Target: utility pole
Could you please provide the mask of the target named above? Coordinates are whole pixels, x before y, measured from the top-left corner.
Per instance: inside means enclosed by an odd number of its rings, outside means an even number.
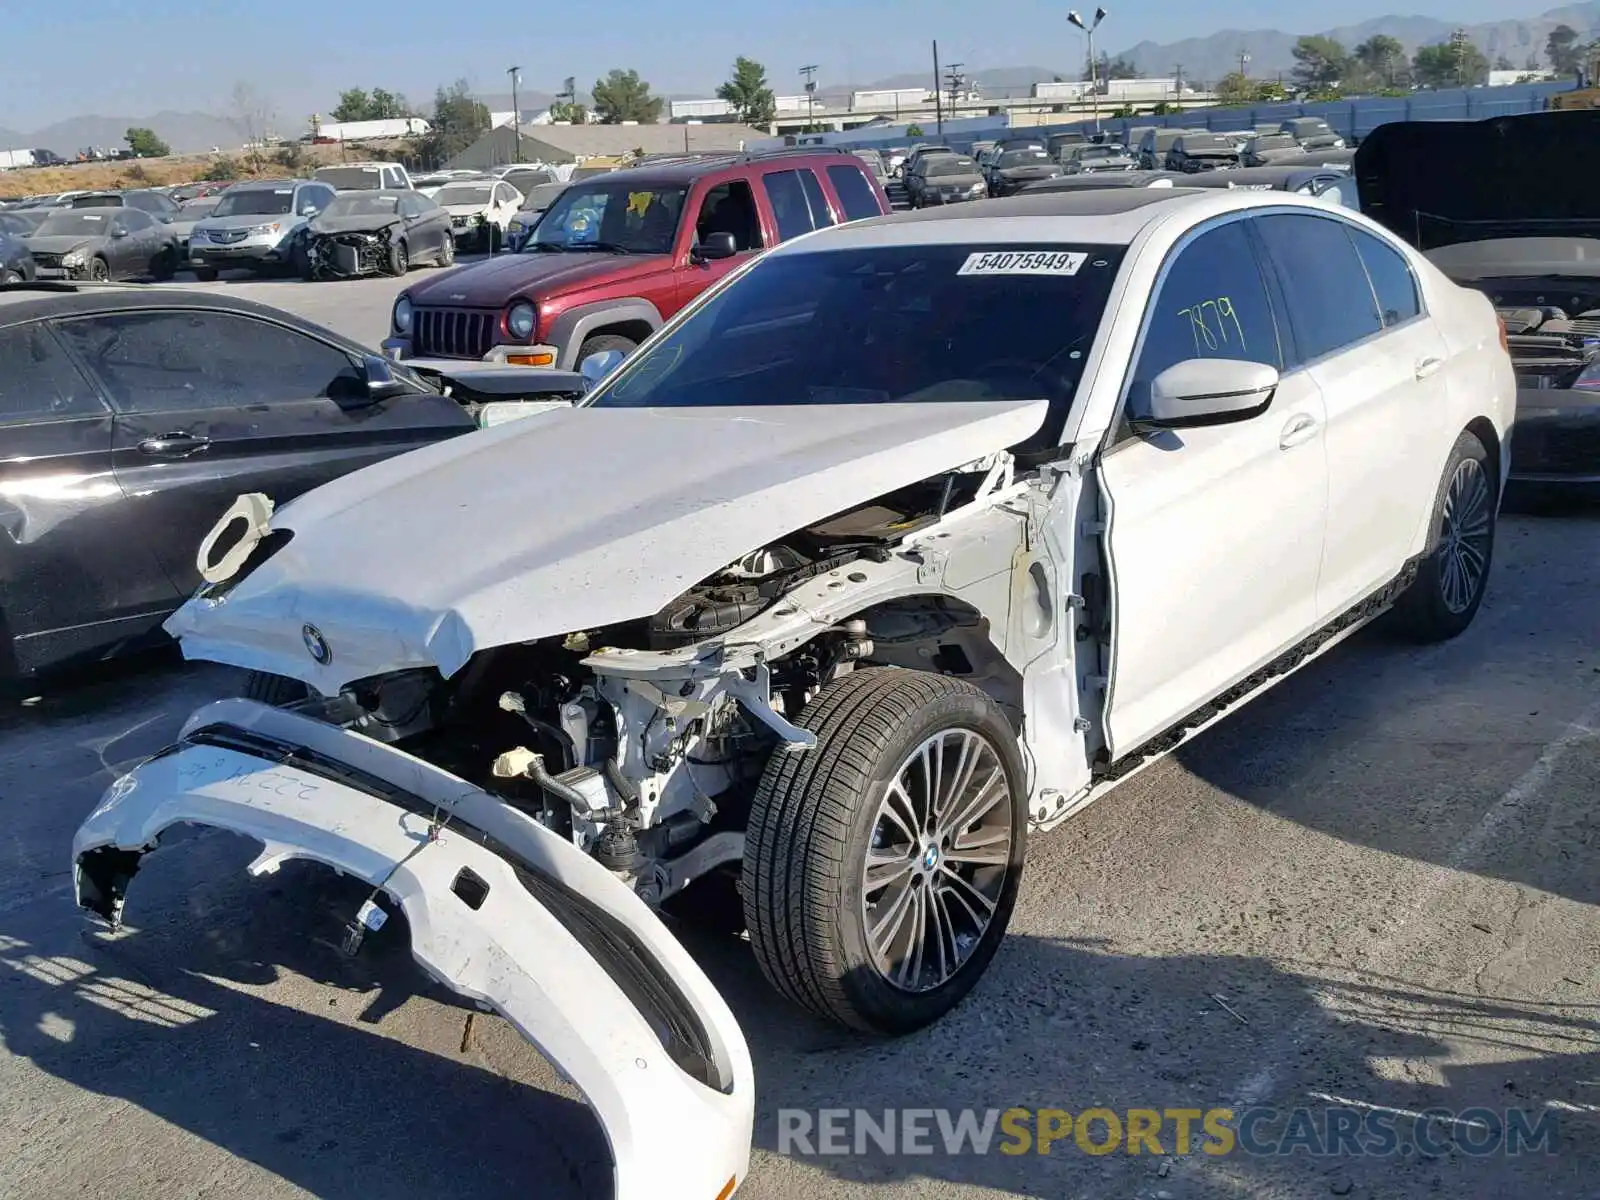
[[[1466,50],[1469,43],[1468,35],[1464,29],[1458,28],[1451,33],[1449,41],[1456,68],[1457,84],[1462,87],[1466,86],[1465,69]]]
[[[521,160],[520,147],[520,112],[518,104],[518,86],[520,74],[520,67],[515,65],[508,68],[507,72],[510,77],[513,103],[512,126],[514,144],[512,161],[519,164]]]
[[[933,91],[936,107],[937,137],[943,142],[943,114],[942,91],[942,77],[940,69],[937,41],[932,42],[933,57],[934,81],[935,85]]]
[[[1067,15],[1068,21],[1086,34],[1090,69],[1090,89],[1095,133],[1100,131],[1100,122],[1098,98],[1098,63],[1095,57],[1094,44],[1095,31],[1108,14],[1105,8],[1097,7],[1091,20],[1087,21],[1077,10],[1071,10]]]
[[[1174,100],[1181,102],[1184,83],[1183,64],[1177,63],[1174,67]]]
[[[946,68],[947,83],[950,97],[950,114],[953,120],[957,115],[963,80],[958,70],[965,64],[958,62],[952,62]]]
[[[1239,57],[1239,73],[1242,78],[1248,79],[1248,73],[1247,69],[1248,65],[1251,60],[1251,56],[1245,51],[1241,50]]]
[[[815,75],[819,67],[815,64],[809,64],[799,68],[799,73],[805,77],[805,90],[807,97],[807,109],[808,113],[807,132],[814,132],[814,102],[816,86],[815,81]]]

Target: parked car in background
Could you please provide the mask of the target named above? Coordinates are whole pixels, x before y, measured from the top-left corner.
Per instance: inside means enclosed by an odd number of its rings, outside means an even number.
[[[589,356],[611,349],[627,354],[706,288],[764,250],[816,229],[890,212],[887,196],[859,158],[838,149],[806,148],[694,156],[569,183],[540,220],[520,251],[411,284],[396,299],[386,351],[397,358],[490,359],[515,365],[572,369]]]
[[[1184,174],[1191,174],[1238,167],[1240,154],[1234,144],[1228,139],[1214,133],[1186,133],[1175,140],[1167,155],[1165,166],[1167,170]]]
[[[180,211],[180,205],[168,195],[155,189],[134,189],[122,191],[84,192],[73,195],[66,203],[66,207],[81,208],[131,207],[141,210],[162,221],[176,219]]]
[[[930,157],[954,155],[958,152],[947,146],[920,145],[912,148],[901,168],[902,177],[908,179],[922,161]]]
[[[1261,167],[1284,161],[1301,159],[1306,152],[1290,134],[1280,133],[1256,134],[1245,141],[1240,155],[1241,165],[1248,167]]]
[[[411,178],[405,167],[398,162],[368,162],[346,163],[318,168],[313,175],[313,179],[330,185],[338,191],[359,190],[380,190],[389,191],[408,190],[412,188]]]
[[[1306,167],[1286,162],[1270,166],[1204,173],[1185,177],[1179,186],[1219,188],[1248,191],[1280,191],[1319,198],[1340,207],[1360,210],[1355,181],[1348,172],[1326,167]]]
[[[887,181],[889,177],[889,171],[878,151],[871,149],[859,149],[852,152],[865,163],[873,175],[881,184]]]
[[[1281,132],[1290,136],[1305,150],[1343,150],[1346,145],[1345,139],[1332,129],[1323,117],[1301,117],[1284,120],[1280,126]]]
[[[117,208],[70,208],[53,211],[25,241],[34,259],[38,279],[79,279],[97,281],[147,278],[170,279],[179,265],[175,240],[169,229],[140,208]]]
[[[231,186],[220,196],[211,214],[194,223],[189,234],[188,261],[199,281],[215,280],[221,268],[246,268],[259,273],[299,270],[302,264],[296,255],[300,230],[309,219],[325,209],[336,194],[331,184],[303,179],[242,182]]]
[[[1068,148],[1064,153],[1062,174],[1083,174],[1131,171],[1138,168],[1138,158],[1122,144],[1108,142],[1099,144],[1086,144]]]
[[[442,267],[454,266],[456,249],[451,214],[435,200],[410,189],[395,191],[354,191],[337,194],[305,227],[296,251],[302,277],[307,281],[377,274],[403,276],[414,264],[429,263]]]
[[[911,207],[917,209],[938,205],[961,203],[982,199],[989,194],[990,184],[974,160],[963,154],[920,156],[913,160],[905,175],[905,183]],[[1003,153],[995,162],[1004,158]]]
[[[1352,166],[1355,150],[1351,148],[1306,151],[1304,157],[1293,161],[1300,165],[1311,166],[1324,166],[1347,170]]]
[[[10,289],[0,294],[0,497],[26,498],[26,535],[0,538],[0,678],[31,675],[60,663],[161,636],[159,623],[202,583],[195,556],[206,534],[241,492],[268,492],[279,505],[342,474],[481,426],[487,384],[419,377],[326,329],[277,309],[233,297],[181,290],[83,287],[71,291]],[[497,402],[525,400],[498,378]]]
[[[36,266],[28,246],[21,236],[9,231],[0,222],[0,285],[29,281],[36,279]],[[1,423],[4,415],[0,415]]]
[[[513,215],[507,227],[506,240],[507,248],[515,252],[520,251],[544,214],[569,184],[559,182],[536,185],[529,190],[517,212]]]
[[[1068,155],[1077,148],[1092,144],[1090,136],[1082,132],[1064,132],[1050,135],[1046,141],[1045,149],[1053,160],[1064,163]]]
[[[559,182],[559,178],[555,170],[545,166],[518,165],[509,168],[499,177],[516,189],[520,197],[525,196],[532,188],[550,183]]]
[[[1010,195],[1031,183],[1060,176],[1063,172],[1061,165],[1043,148],[1002,150],[985,171],[988,194],[995,197]]]
[[[524,197],[511,183],[492,177],[453,181],[437,191],[431,199],[448,213],[452,233],[458,250],[493,252],[504,243],[509,226]]]
[[[437,173],[413,176],[413,189],[431,197],[437,193],[444,186],[455,181],[457,177],[452,174]]]
[[[1029,195],[1041,192],[1052,192],[1098,190],[1112,188],[1169,188],[1175,185],[1186,186],[1192,177],[1172,172],[1136,170],[1128,172],[1103,172],[1070,174],[1028,185],[1022,193]]]
[[[50,214],[52,210],[44,209],[16,209],[0,212],[0,232],[6,233],[19,237],[30,236]]]
[[[1146,129],[1138,145],[1138,156],[1141,169],[1152,170],[1166,170],[1167,157],[1171,149],[1181,137],[1189,133],[1205,133],[1200,130],[1189,130],[1173,127],[1152,127]]]

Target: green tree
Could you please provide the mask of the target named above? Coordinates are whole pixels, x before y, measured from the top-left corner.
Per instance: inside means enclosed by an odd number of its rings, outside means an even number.
[[[1545,52],[1552,70],[1562,75],[1576,75],[1581,65],[1582,49],[1579,44],[1577,31],[1569,25],[1559,24],[1548,34]]]
[[[776,115],[775,96],[767,81],[764,66],[756,61],[740,56],[735,61],[732,76],[717,89],[717,97],[727,102],[743,123],[750,125],[769,125]]]
[[[918,124],[911,124],[906,131],[906,137],[913,139],[925,137],[923,128]]]
[[[648,83],[643,81],[636,70],[612,69],[605,79],[597,81],[593,89],[594,106],[602,124],[616,124],[628,121],[643,123],[657,123],[663,108],[663,99],[651,95]]]
[[[1381,34],[1373,36],[1356,46],[1353,55],[1354,62],[1368,78],[1369,86],[1395,87],[1407,72],[1407,64],[1403,45],[1395,38]]]
[[[1242,105],[1250,103],[1256,99],[1256,85],[1242,72],[1235,71],[1226,75],[1219,80],[1215,88],[1216,97],[1222,105]]]
[[[1415,80],[1421,86],[1435,88],[1461,87],[1483,82],[1489,70],[1488,60],[1476,46],[1464,37],[1453,37],[1450,41],[1420,48],[1413,57],[1412,69]]]
[[[170,147],[149,128],[139,127],[131,127],[126,130],[125,139],[132,153],[137,157],[167,157],[170,153]]]
[[[441,164],[469,147],[491,127],[490,110],[471,95],[467,81],[461,78],[448,88],[440,87],[436,92],[430,132],[423,140],[421,149],[425,160],[435,165]]]
[[[1297,62],[1292,74],[1299,85],[1313,91],[1324,91],[1334,88],[1348,72],[1351,60],[1342,44],[1328,36],[1301,36],[1290,51]]]
[[[1255,93],[1254,98],[1257,103],[1271,103],[1282,102],[1288,99],[1286,90],[1281,83],[1275,80],[1258,82],[1255,86]]]
[[[201,177],[206,181],[229,182],[239,179],[241,175],[241,169],[237,160],[230,156],[222,155],[215,158]]]
[[[566,122],[576,125],[587,124],[589,114],[583,105],[575,101],[569,100],[556,100],[550,107],[549,114],[552,121],[559,122]]]
[[[334,120],[344,122],[397,119],[413,115],[411,107],[402,94],[391,92],[381,88],[374,88],[369,94],[365,89],[354,88],[341,91],[338,105],[333,109],[331,115]]]
[[[1130,60],[1120,55],[1113,59],[1106,52],[1101,52],[1094,66],[1094,78],[1098,83],[1113,80],[1142,78],[1142,74]],[[1087,81],[1091,78],[1091,62],[1086,57],[1084,70],[1082,78]]]
[[[355,88],[341,91],[338,105],[329,114],[336,122],[350,122],[366,120],[372,101],[365,89]]]

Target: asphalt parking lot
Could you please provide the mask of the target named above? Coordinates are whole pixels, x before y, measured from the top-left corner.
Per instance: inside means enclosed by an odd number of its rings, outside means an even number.
[[[1600,511],[1506,518],[1489,595],[1475,626],[1454,643],[1418,650],[1371,628],[1033,846],[1011,937],[975,995],[942,1024],[897,1043],[870,1043],[812,1022],[771,998],[743,942],[686,930],[686,938],[735,1008],[753,1047],[759,1091],[755,1158],[741,1197],[1119,1197],[1172,1200],[1206,1197],[1594,1197],[1600,1157],[1600,628]],[[605,1143],[573,1092],[501,1020],[468,1011],[420,976],[392,926],[351,961],[337,943],[364,890],[307,866],[255,881],[242,874],[253,848],[221,834],[190,835],[146,862],[119,936],[93,929],[72,910],[68,851],[72,831],[115,773],[166,742],[192,707],[238,688],[233,672],[158,658],[47,687],[35,702],[0,712],[0,1136],[0,1195],[28,1198],[111,1192],[131,1200],[213,1196],[575,1196],[604,1193]],[[1362,1111],[1450,1109],[1438,1153],[1349,1157],[1085,1153],[1066,1141],[1049,1154],[789,1157],[778,1153],[781,1108],[1318,1108],[1332,1103]],[[400,280],[222,282],[206,286],[280,304],[376,346]],[[1552,1154],[1473,1156],[1470,1108],[1552,1115],[1560,1134]]]

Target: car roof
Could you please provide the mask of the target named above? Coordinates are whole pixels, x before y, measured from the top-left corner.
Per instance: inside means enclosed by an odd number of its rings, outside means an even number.
[[[166,309],[187,309],[231,312],[267,318],[304,329],[316,328],[318,335],[353,348],[350,340],[284,311],[234,295],[196,291],[178,287],[151,288],[138,284],[83,284],[51,281],[19,285],[0,285],[0,328],[35,320],[68,317],[91,313]]]
[[[769,151],[691,154],[676,156],[662,156],[639,166],[621,168],[605,173],[608,187],[612,179],[631,184],[660,185],[688,185],[709,174],[750,165],[758,166],[769,161],[819,159],[834,163],[856,160],[854,154],[836,147],[806,146]]]

